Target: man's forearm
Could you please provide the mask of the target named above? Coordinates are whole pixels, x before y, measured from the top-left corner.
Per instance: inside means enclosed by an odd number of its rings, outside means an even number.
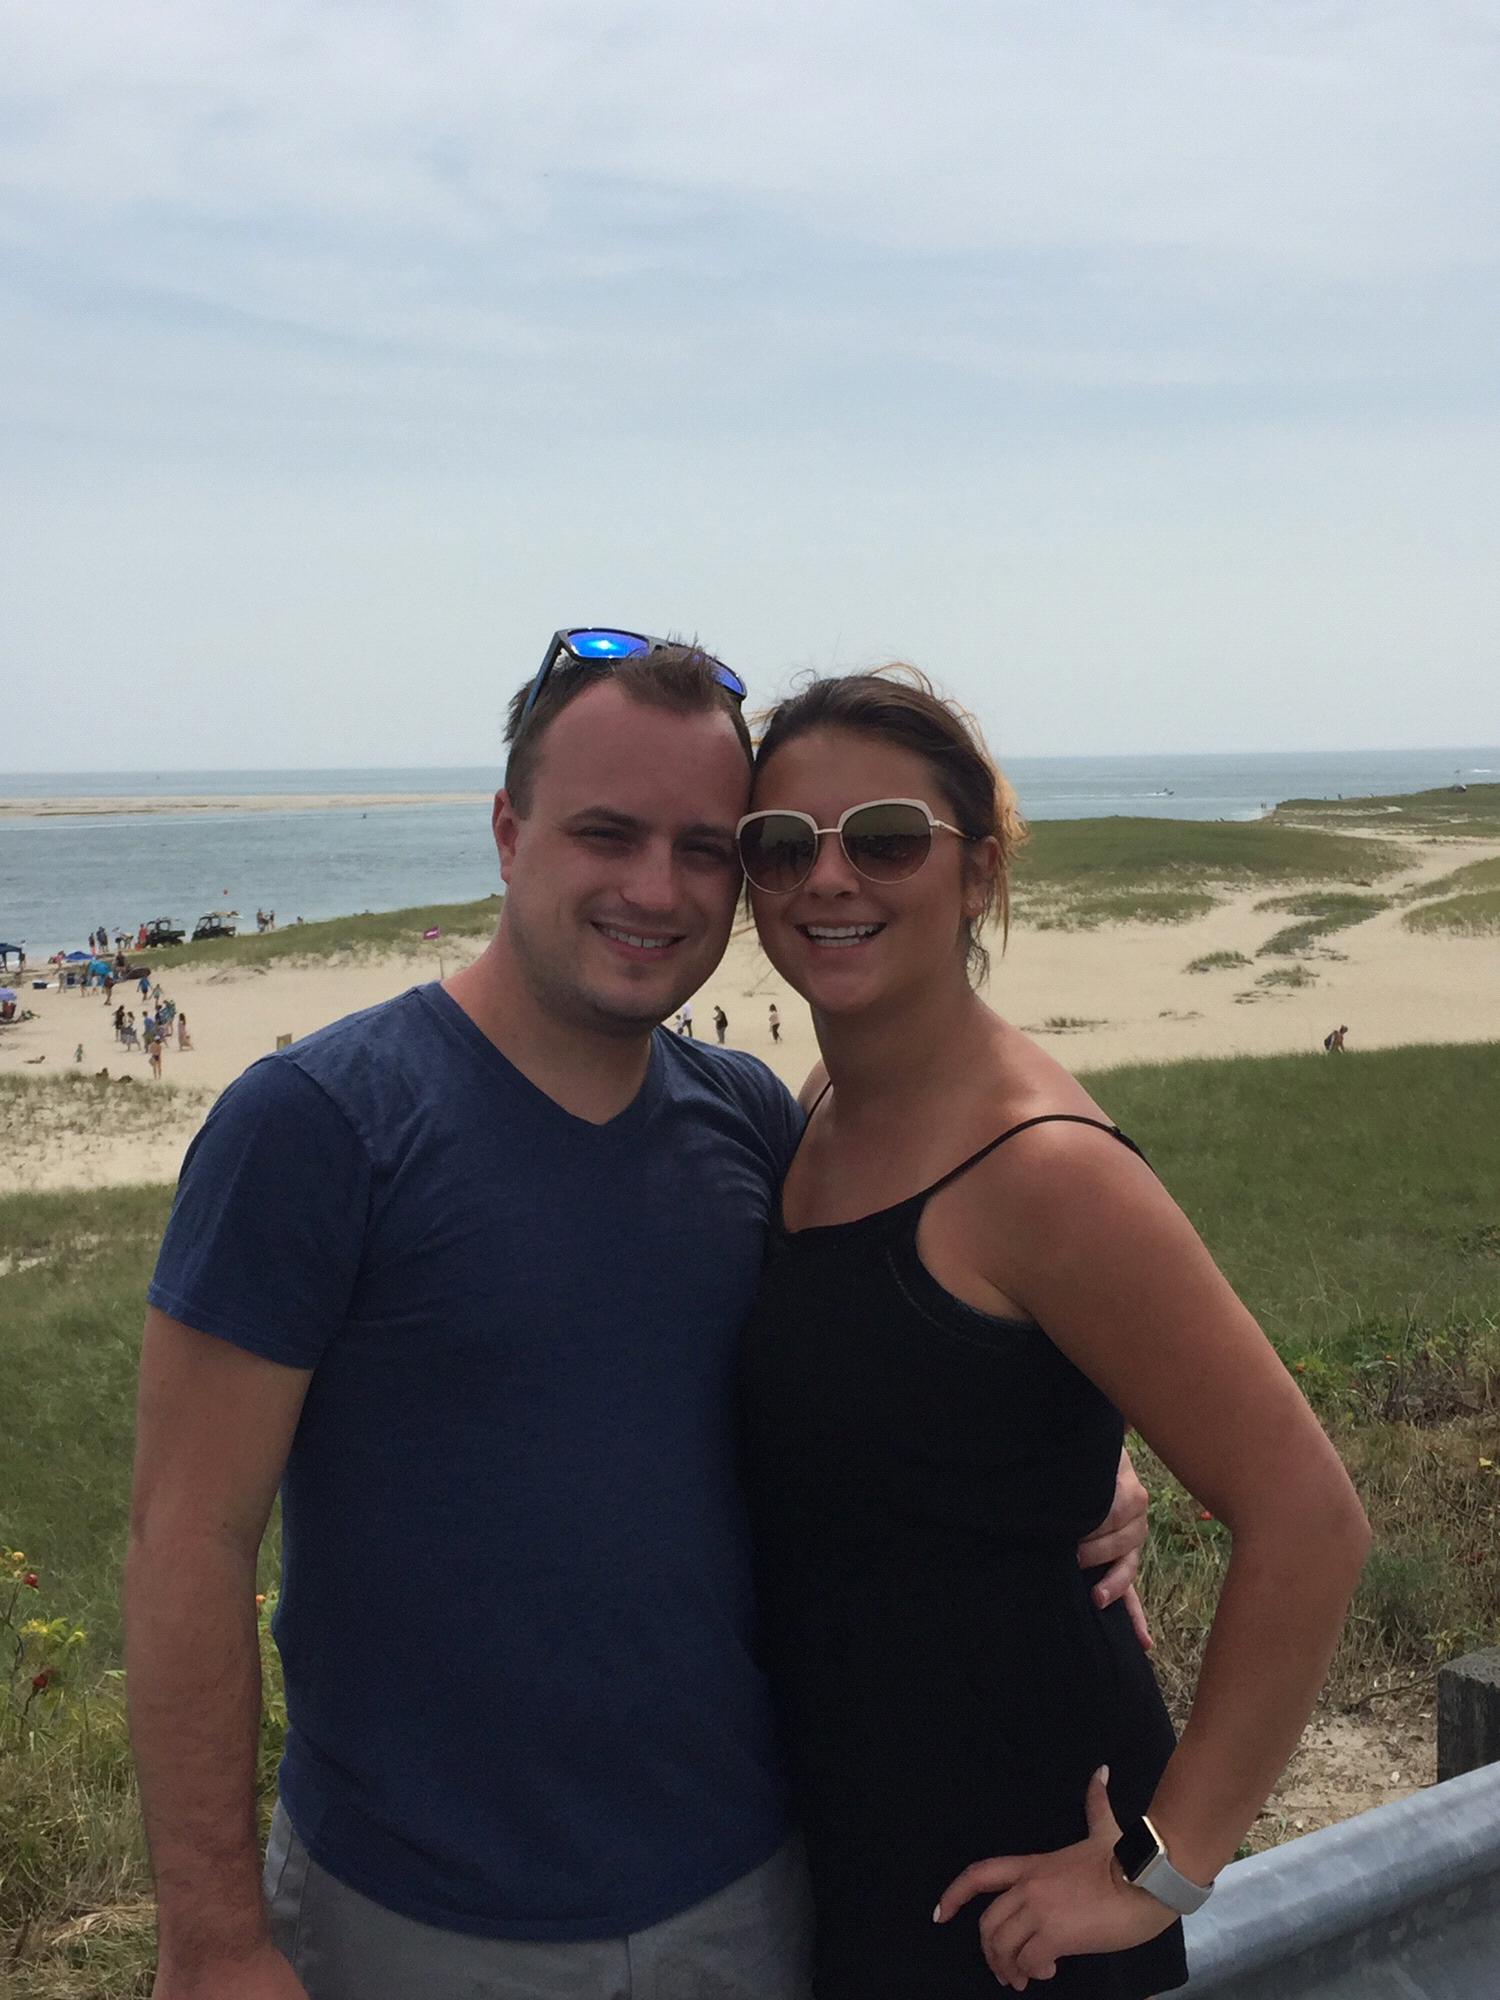
[[[213,1538],[153,1537],[148,1531],[131,1538],[125,1573],[127,1691],[131,1733],[157,1894],[161,1963],[187,1971],[244,1958],[266,1944],[256,1820],[256,1771],[261,1692],[252,1558]]]

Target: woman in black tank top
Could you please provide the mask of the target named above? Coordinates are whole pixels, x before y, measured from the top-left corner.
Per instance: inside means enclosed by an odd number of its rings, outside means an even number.
[[[817,2000],[955,2000],[1041,1979],[1056,2000],[1145,2000],[1186,1978],[1179,1912],[1210,1886],[1270,1791],[1316,1697],[1368,1540],[1358,1500],[1297,1390],[1135,1148],[1049,1056],[990,1012],[973,991],[982,919],[1005,900],[1005,869],[1020,822],[970,726],[914,679],[879,674],[820,681],[777,711],[761,747],[753,808],[739,838],[761,940],[778,971],[809,1000],[824,1059],[742,1352],[743,1443],[768,1656],[783,1709],[817,1909]],[[1123,1604],[1096,1611],[1074,1549],[1109,1509],[1124,1413],[1235,1534],[1234,1556],[1189,1727],[1180,1748]]]

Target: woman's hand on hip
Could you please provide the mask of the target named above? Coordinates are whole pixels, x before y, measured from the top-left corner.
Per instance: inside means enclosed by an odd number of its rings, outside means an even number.
[[[1173,1912],[1146,1891],[1125,1883],[1112,1854],[1121,1832],[1108,1802],[1106,1768],[1091,1777],[1085,1799],[1089,1830],[1086,1840],[1048,1853],[992,1858],[969,1865],[942,1893],[933,1920],[944,1923],[978,1894],[999,1892],[980,1917],[979,1930],[986,1959],[1000,1984],[1021,1992],[1032,1979],[1051,1979],[1062,1957],[1128,1949],[1161,1934],[1176,1920]]]

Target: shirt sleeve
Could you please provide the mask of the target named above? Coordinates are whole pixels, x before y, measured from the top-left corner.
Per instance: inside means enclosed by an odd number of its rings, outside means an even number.
[[[151,1304],[183,1323],[287,1366],[311,1369],[347,1318],[362,1256],[372,1177],[367,1148],[336,1104],[296,1063],[273,1055],[254,1065],[219,1098],[187,1153],[148,1296]]]

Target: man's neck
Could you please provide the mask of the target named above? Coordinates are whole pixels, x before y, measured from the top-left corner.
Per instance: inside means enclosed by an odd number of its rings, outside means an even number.
[[[502,928],[478,959],[441,982],[446,992],[502,1054],[525,1078],[571,1115],[595,1124],[607,1123],[630,1105],[643,1086],[650,1061],[650,1030],[637,1037],[599,1034],[554,1016],[528,986]]]

